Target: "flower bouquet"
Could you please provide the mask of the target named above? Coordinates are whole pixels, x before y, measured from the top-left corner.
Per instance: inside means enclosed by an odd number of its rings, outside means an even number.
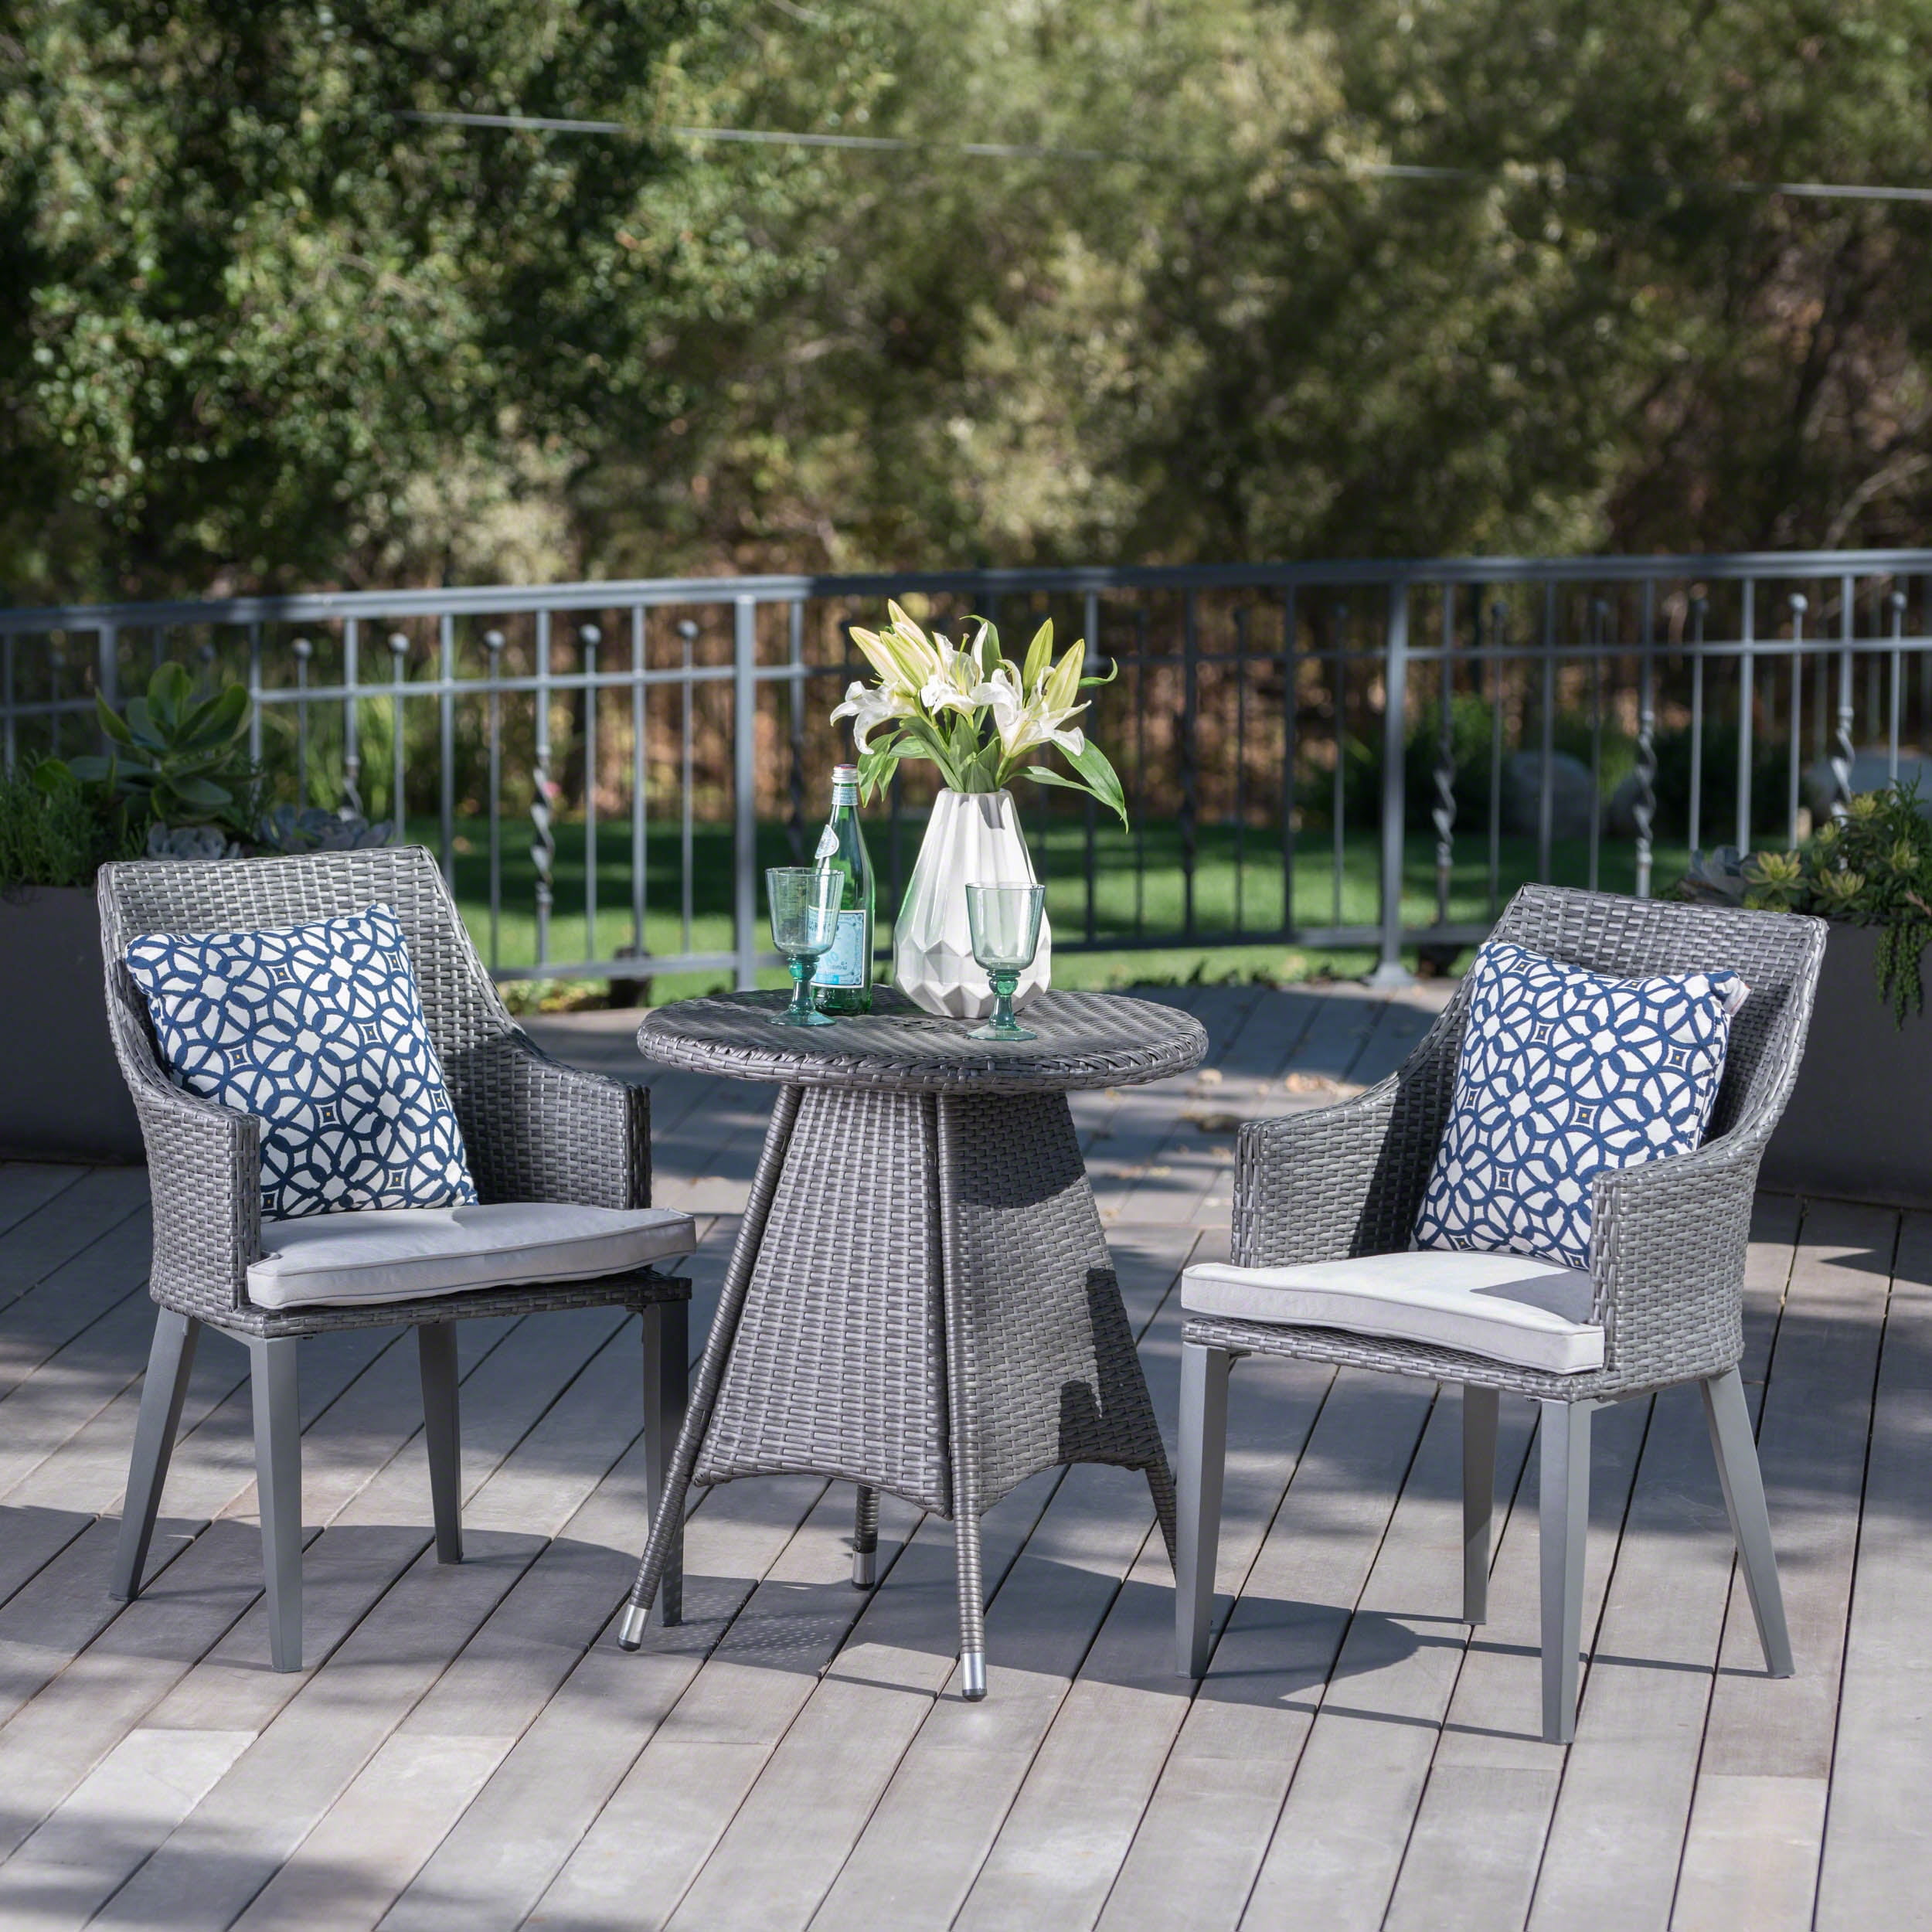
[[[879,675],[876,686],[854,681],[832,718],[852,718],[864,798],[883,788],[901,758],[931,758],[948,789],[967,794],[999,792],[1015,775],[1089,793],[1127,823],[1123,789],[1110,761],[1072,721],[1088,708],[1078,692],[1110,679],[1083,677],[1084,642],[1078,640],[1055,662],[1051,618],[1039,625],[1022,665],[1002,655],[998,628],[984,618],[968,618],[978,631],[970,645],[956,646],[940,633],[929,634],[895,602],[889,602],[889,628],[882,633],[854,628],[849,634]],[[1026,759],[1046,747],[1059,750],[1073,769],[1073,777]],[[870,740],[883,727],[888,736],[876,747]]]
[[[1110,679],[1083,676],[1084,641],[1076,641],[1056,659],[1052,621],[1041,624],[1020,663],[1003,655],[996,626],[974,617],[971,641],[961,645],[923,629],[894,601],[883,632],[854,628],[850,635],[878,676],[876,685],[854,680],[832,719],[851,719],[863,800],[877,796],[903,758],[930,759],[943,781],[894,930],[894,984],[927,1011],[981,1019],[992,1010],[992,988],[973,958],[963,889],[968,883],[1034,883],[1035,876],[1008,787],[1015,777],[1086,793],[1127,821],[1124,791],[1111,764],[1076,721],[1088,707],[1080,692]],[[1022,1005],[1049,981],[1050,930],[1043,920],[1037,957],[1018,989]],[[1057,753],[1065,770],[1038,761]]]

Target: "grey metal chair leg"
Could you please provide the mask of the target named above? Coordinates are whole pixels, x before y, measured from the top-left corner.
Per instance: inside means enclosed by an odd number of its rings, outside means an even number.
[[[651,1604],[658,1598],[670,1558],[681,1553],[685,1504],[691,1476],[740,1321],[804,1090],[796,1086],[781,1088],[709,1329],[696,1385],[685,1406],[685,1419],[667,1464],[662,1509],[653,1521],[637,1577],[619,1620],[617,1644],[621,1649],[635,1652],[642,1645]],[[661,1604],[661,1620],[668,1626],[679,1621],[682,1611],[666,1599]]]
[[[299,1410],[295,1338],[249,1338],[257,1479],[272,1665],[278,1672],[301,1669],[302,1553]]]
[[[979,1516],[970,1499],[954,1519],[960,1624],[962,1695],[968,1702],[983,1699],[987,1693],[985,1625],[985,1603]]]
[[[1190,1679],[1200,1679],[1206,1668],[1223,1487],[1230,1352],[1224,1349],[1185,1342],[1182,1350],[1178,1468],[1175,1629],[1177,1672]]]
[[[1547,1742],[1567,1743],[1573,1739],[1578,1690],[1584,1559],[1588,1517],[1592,1404],[1539,1400],[1539,1535],[1543,1736]]]
[[[879,1512],[879,1493],[876,1488],[859,1484],[856,1495],[852,1580],[854,1587],[863,1590],[872,1587],[876,1581]]]
[[[1769,1674],[1774,1677],[1791,1677],[1794,1668],[1757,1451],[1740,1372],[1735,1369],[1702,1382],[1700,1386],[1719,1478]]]
[[[159,1502],[192,1369],[201,1324],[192,1318],[164,1308],[158,1311],[142,1393],[121,1523],[111,1581],[110,1596],[117,1600],[131,1600],[139,1592]]]
[[[654,1526],[665,1506],[670,1459],[684,1423],[689,1389],[689,1303],[679,1301],[647,1306],[641,1312],[645,1426],[643,1441],[649,1524]],[[682,1619],[683,1537],[682,1520],[672,1527],[661,1574],[658,1597],[664,1624],[675,1627]]]
[[[1499,1399],[1496,1389],[1464,1384],[1461,1392],[1462,1467],[1464,1543],[1463,1619],[1471,1626],[1486,1622],[1488,1583],[1491,1557]]]
[[[462,1561],[460,1419],[456,1323],[453,1321],[420,1324],[417,1330],[424,1416],[424,1427],[438,1562],[448,1564]]]

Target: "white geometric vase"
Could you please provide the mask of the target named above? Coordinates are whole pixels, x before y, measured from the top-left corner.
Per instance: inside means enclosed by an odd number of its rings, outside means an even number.
[[[968,883],[1036,883],[1012,794],[1006,791],[967,794],[943,788],[937,795],[894,928],[893,985],[927,1012],[961,1019],[984,1019],[993,1011],[994,996],[988,977],[974,961],[964,889]],[[1050,930],[1043,915],[1035,961],[1020,978],[1015,1004],[1019,1008],[1050,984]]]

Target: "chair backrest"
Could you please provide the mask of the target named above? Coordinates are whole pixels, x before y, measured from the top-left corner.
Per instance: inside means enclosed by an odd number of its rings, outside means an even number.
[[[461,1113],[461,1072],[467,1051],[514,1026],[475,951],[431,854],[419,846],[228,861],[147,860],[111,865],[100,872],[99,895],[111,1025],[124,1066],[131,1055],[158,1064],[145,1005],[124,964],[127,945],[143,934],[256,930],[304,923],[359,912],[379,903],[393,909],[408,941],[429,1031]]]
[[[1751,992],[1730,1025],[1723,1079],[1708,1128],[1710,1138],[1728,1133],[1740,1122],[1781,1108],[1801,1058],[1826,930],[1822,921],[1798,915],[1634,898],[1544,886],[1526,886],[1510,901],[1492,935],[1571,965],[1622,978],[1727,968],[1740,973]]]

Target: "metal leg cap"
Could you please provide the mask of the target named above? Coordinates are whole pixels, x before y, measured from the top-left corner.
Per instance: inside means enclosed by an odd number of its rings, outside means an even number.
[[[983,1652],[968,1652],[962,1656],[962,1694],[966,1701],[981,1701],[987,1696],[985,1659]]]
[[[877,1581],[877,1560],[876,1550],[855,1550],[853,1557],[851,1581],[855,1589],[866,1590],[873,1587]]]
[[[641,1645],[648,1621],[648,1607],[627,1604],[620,1623],[617,1640],[620,1648],[628,1651],[637,1651]]]

